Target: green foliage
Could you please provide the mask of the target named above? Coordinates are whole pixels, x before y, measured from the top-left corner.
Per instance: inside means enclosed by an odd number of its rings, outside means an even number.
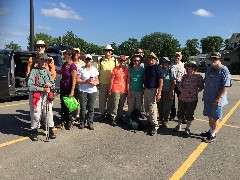
[[[137,48],[139,47],[139,43],[137,39],[131,38],[129,38],[128,41],[121,42],[123,43],[119,45],[118,49],[118,53],[122,55],[125,55],[130,56],[136,53]]]
[[[177,51],[180,49],[180,45],[178,40],[173,38],[173,36],[169,34],[159,32],[155,32],[148,35],[146,35],[142,38],[139,45],[147,51],[153,52],[159,57],[166,57],[173,58],[176,51]]]
[[[212,51],[220,51],[220,49],[224,47],[223,43],[223,39],[219,36],[209,36],[205,38],[203,38],[200,40],[202,49],[202,53],[208,53]]]
[[[185,42],[187,43],[185,44],[188,50],[190,56],[195,56],[199,54],[201,52],[197,49],[199,48],[199,44],[198,39],[189,39]]]
[[[235,62],[231,63],[228,67],[231,74],[235,75],[239,75],[240,73],[240,62]]]
[[[186,47],[184,47],[181,52],[182,52],[182,60],[183,62],[187,62],[189,57],[190,57],[190,53],[188,48]]]
[[[13,43],[13,40],[10,44],[6,44],[5,47],[5,49],[10,49],[17,50],[21,50],[21,46],[20,46],[17,44]]]

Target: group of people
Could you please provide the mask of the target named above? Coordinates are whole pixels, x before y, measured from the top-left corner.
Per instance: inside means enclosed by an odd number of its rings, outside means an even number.
[[[85,55],[84,61],[80,60],[80,48],[68,49],[64,52],[65,63],[62,66],[61,70],[53,70],[62,75],[60,86],[61,112],[61,119],[66,129],[70,131],[72,124],[71,113],[66,106],[63,99],[64,96],[74,97],[80,102],[80,106],[76,111],[76,119],[79,123],[79,128],[82,129],[86,127],[90,130],[94,130],[93,122],[94,120],[94,110],[96,98],[99,90],[99,121],[109,120],[112,126],[116,126],[119,122],[123,121],[124,113],[123,108],[127,98],[128,109],[127,116],[130,116],[134,110],[142,111],[144,109],[144,113],[147,119],[147,133],[150,135],[155,135],[159,126],[168,127],[168,121],[175,117],[171,117],[171,111],[175,105],[175,94],[177,94],[178,100],[178,112],[177,110],[178,123],[173,131],[180,131],[183,121],[186,121],[185,133],[189,136],[191,123],[194,118],[194,112],[197,106],[198,100],[198,93],[204,89],[203,97],[204,105],[204,109],[203,114],[209,118],[209,122],[210,130],[200,134],[206,138],[206,142],[210,142],[215,139],[219,122],[222,117],[222,107],[227,104],[227,88],[231,86],[231,79],[230,74],[226,66],[221,63],[221,54],[218,52],[211,52],[210,57],[212,64],[207,70],[205,80],[200,74],[196,73],[198,68],[196,62],[192,61],[185,64],[181,62],[182,56],[181,52],[176,52],[174,58],[174,62],[171,62],[166,56],[159,59],[152,51],[145,60],[143,49],[139,48],[136,54],[131,56],[129,65],[127,67],[127,59],[125,55],[121,55],[118,61],[113,56],[113,49],[111,45],[106,45],[104,49],[105,56],[99,60],[97,67],[93,67],[93,60],[90,54]],[[31,137],[34,141],[38,140],[37,133],[40,123],[41,118],[46,119],[46,113],[50,129],[49,132],[49,138],[57,138],[52,129],[54,128],[52,109],[52,101],[48,100],[48,95],[55,86],[54,81],[55,80],[50,68],[55,63],[51,60],[51,64],[47,66],[49,59],[44,52],[39,52],[38,61],[38,66],[31,64],[31,70],[28,76],[28,80],[30,108],[30,113],[32,121],[31,128],[33,131]],[[45,111],[47,103],[49,108],[47,114]],[[40,94],[37,101],[35,93]],[[37,42],[36,47],[40,46]]]

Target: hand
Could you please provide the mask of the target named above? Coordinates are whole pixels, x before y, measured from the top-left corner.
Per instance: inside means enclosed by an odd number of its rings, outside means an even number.
[[[111,95],[111,91],[110,90],[108,94]]]
[[[156,99],[157,102],[159,102],[161,98],[161,94],[157,94]]]
[[[49,93],[50,92],[50,88],[43,88],[42,92],[46,92]]]
[[[69,93],[69,97],[73,97],[74,96],[74,92],[71,91],[70,95]]]
[[[213,102],[214,105],[218,105],[220,102],[221,98],[216,98]]]

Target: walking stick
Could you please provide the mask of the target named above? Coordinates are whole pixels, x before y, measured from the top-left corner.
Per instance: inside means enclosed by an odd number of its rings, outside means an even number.
[[[49,103],[50,103],[48,99],[48,95],[47,94],[46,102],[45,106],[46,104],[46,117],[45,122],[46,132],[47,130],[46,134],[45,132],[46,138],[45,142],[49,142],[49,122],[48,117],[49,107]]]

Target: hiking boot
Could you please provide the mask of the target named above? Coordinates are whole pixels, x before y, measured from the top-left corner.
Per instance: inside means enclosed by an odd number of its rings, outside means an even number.
[[[49,127],[49,138],[51,139],[55,139],[56,137],[55,133],[54,135],[53,127]]]
[[[210,143],[214,141],[216,139],[216,135],[214,136],[213,136],[210,134],[205,140],[206,143]]]
[[[84,129],[84,123],[82,122],[80,122],[79,127],[79,129]]]
[[[205,133],[200,133],[200,136],[204,137],[208,137],[210,134],[211,136],[210,131],[205,132],[207,131],[203,132]]]
[[[181,129],[181,125],[178,125],[173,129],[175,132],[179,132]]]
[[[157,132],[156,128],[155,127],[154,125],[151,130],[149,135],[152,136],[156,134]]]
[[[66,122],[65,124],[65,128],[66,130],[70,130],[72,126],[72,123],[70,122]]]
[[[38,130],[37,129],[33,129],[31,135],[30,134],[30,139],[33,141],[38,141]]]
[[[94,130],[94,128],[93,123],[89,123],[88,128],[90,130]]]
[[[186,127],[185,129],[185,133],[186,135],[190,135],[190,128]]]

